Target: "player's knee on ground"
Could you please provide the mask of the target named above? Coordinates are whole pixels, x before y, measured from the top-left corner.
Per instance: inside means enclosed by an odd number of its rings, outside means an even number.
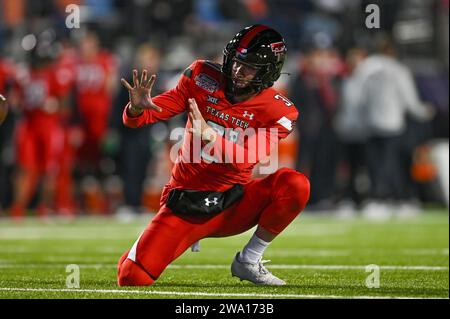
[[[308,178],[303,174],[295,170],[288,168],[283,168],[276,172],[277,175],[275,180],[274,191],[275,196],[273,200],[277,201],[277,198],[289,199],[290,212],[291,211],[299,213],[304,209],[309,198],[310,192],[310,184]]]
[[[125,259],[119,266],[118,275],[118,286],[147,286],[153,284],[154,280],[136,263],[129,259]]]

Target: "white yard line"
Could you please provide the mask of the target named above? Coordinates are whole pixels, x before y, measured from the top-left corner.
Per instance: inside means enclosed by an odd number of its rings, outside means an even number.
[[[39,288],[10,288],[6,287],[2,288],[0,286],[0,291],[44,292],[53,292],[57,293],[64,292],[72,293],[76,292],[83,293],[123,294],[132,294],[155,295],[189,296],[216,297],[232,297],[275,298],[299,298],[316,299],[320,298],[329,299],[449,299],[445,298],[434,297],[430,298],[422,297],[400,296],[378,296],[356,295],[352,296],[340,295],[323,295],[301,294],[266,294],[244,293],[218,293],[196,292],[163,291],[151,290],[123,290],[113,289],[109,290],[103,289],[61,289]]]
[[[269,265],[266,268],[273,269],[305,269],[328,270],[365,270],[368,265],[305,265],[277,264]],[[394,265],[379,265],[381,270],[406,270],[429,271],[449,271],[449,266],[437,266],[415,265],[404,266]],[[54,264],[30,264],[0,263],[0,268],[8,269],[33,268],[64,268],[71,263],[64,264],[62,263]],[[230,268],[230,265],[199,264],[199,265],[188,264],[186,265],[169,265],[167,269],[226,269]],[[81,268],[94,268],[98,269],[103,268],[116,268],[117,264],[76,264]]]
[[[449,249],[447,248],[431,248],[427,249],[404,249],[400,250],[401,253],[407,255],[449,255]]]
[[[117,240],[117,232],[121,231],[121,239],[126,239],[130,238],[135,239],[142,231],[145,227],[145,225],[127,225],[125,228],[120,225],[114,226],[100,226],[79,227],[75,225],[72,227],[64,227],[60,228],[56,227],[36,226],[26,226],[22,227],[16,226],[0,226],[0,240],[22,240],[22,241],[39,239],[50,240]],[[294,226],[287,229],[283,233],[285,237],[296,236],[300,236],[313,237],[326,235],[331,236],[338,236],[347,234],[351,228],[349,225],[335,225],[331,228],[325,225],[309,225],[299,228]],[[239,235],[245,236],[246,232]]]
[[[268,256],[273,257],[329,257],[349,256],[356,253],[360,254],[387,253],[393,254],[412,255],[449,255],[449,248],[428,248],[406,249],[360,249],[356,250],[340,249],[339,248],[333,249],[298,248],[284,248],[281,250],[275,250],[267,253]],[[122,250],[115,248],[108,247],[94,248],[89,247],[75,248],[71,247],[70,250],[63,248],[54,248],[42,249],[34,247],[28,247],[0,247],[0,254],[4,253],[21,254],[40,253],[51,254],[62,254],[59,258],[79,258],[78,253],[113,254],[123,254]],[[218,253],[223,252],[223,249],[217,248],[212,248],[208,247],[207,249],[209,253]],[[54,260],[45,260],[49,262]]]

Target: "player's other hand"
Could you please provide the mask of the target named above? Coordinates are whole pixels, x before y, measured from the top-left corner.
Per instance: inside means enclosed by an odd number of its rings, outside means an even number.
[[[153,109],[159,112],[163,111],[160,107],[153,103],[151,95],[151,91],[157,75],[151,75],[149,79],[147,77],[147,71],[145,68],[142,72],[140,81],[138,75],[138,71],[134,69],[133,72],[133,86],[130,85],[126,80],[122,78],[121,81],[122,85],[128,90],[129,94],[130,104],[129,110],[132,115],[138,115],[142,113],[144,109]]]
[[[207,124],[202,115],[194,98],[188,99],[189,107],[189,112],[188,114],[192,127],[188,130],[196,136],[201,137],[202,141],[207,143],[215,141],[217,137],[216,132],[212,127]]]

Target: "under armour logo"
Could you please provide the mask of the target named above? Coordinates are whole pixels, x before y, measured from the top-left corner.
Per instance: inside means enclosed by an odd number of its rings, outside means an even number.
[[[211,203],[215,205],[218,205],[218,198],[216,197],[214,197],[212,201],[208,200],[210,199],[208,198],[203,199],[205,200],[205,205],[209,207]]]
[[[249,113],[246,111],[244,111],[243,116],[245,117],[249,117],[250,120],[252,120],[254,116],[254,113]]]

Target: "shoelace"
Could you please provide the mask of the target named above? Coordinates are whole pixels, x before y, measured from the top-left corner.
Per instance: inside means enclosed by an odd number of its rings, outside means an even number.
[[[265,268],[264,264],[265,264],[271,261],[272,260],[261,260],[258,265],[259,265],[259,272],[263,274],[271,274],[269,270],[266,268]]]

